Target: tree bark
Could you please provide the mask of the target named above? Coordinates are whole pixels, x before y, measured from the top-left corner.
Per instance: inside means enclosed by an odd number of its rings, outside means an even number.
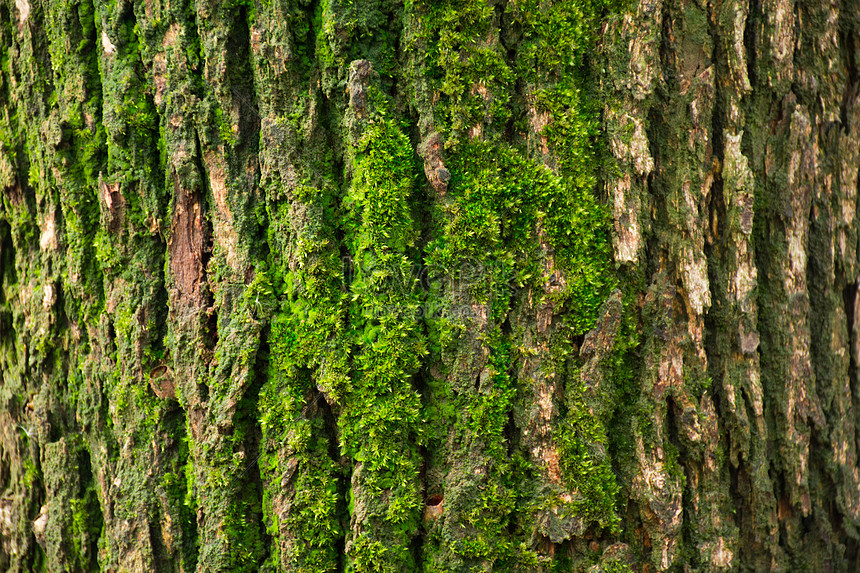
[[[860,563],[860,339],[860,219],[860,1],[776,0],[408,0],[112,1],[2,0],[0,15],[0,568],[11,571],[331,572],[496,571],[855,571]]]

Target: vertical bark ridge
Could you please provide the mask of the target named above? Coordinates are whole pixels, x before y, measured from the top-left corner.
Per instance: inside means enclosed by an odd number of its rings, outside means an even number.
[[[348,377],[346,357],[341,349],[346,345],[346,299],[340,239],[334,213],[340,198],[338,163],[330,131],[333,122],[320,84],[322,72],[316,53],[320,43],[323,4],[286,2],[258,8],[250,25],[254,72],[261,118],[261,185],[266,197],[268,269],[258,268],[258,276],[267,271],[273,314],[271,332],[271,367],[260,397],[260,412],[264,452],[259,462],[264,482],[264,510],[272,544],[271,569],[289,571],[343,571],[344,514],[346,507],[344,463],[338,451],[338,428],[325,413],[331,403],[335,414]]]

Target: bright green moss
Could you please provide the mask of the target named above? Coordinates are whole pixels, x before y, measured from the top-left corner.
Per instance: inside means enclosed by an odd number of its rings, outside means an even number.
[[[308,205],[307,220],[296,221],[298,227],[292,236],[290,244],[283,244],[284,232],[289,230],[290,211],[287,203],[283,203],[275,210],[271,210],[270,244],[283,247],[285,252],[293,252],[296,259],[295,270],[273,268],[273,289],[285,291],[282,310],[273,318],[271,340],[273,362],[289,377],[295,376],[300,368],[311,368],[317,371],[317,384],[335,400],[342,394],[345,382],[345,357],[339,352],[343,336],[343,320],[346,310],[343,289],[343,265],[335,248],[335,239],[322,223],[324,206],[315,201]],[[320,192],[309,188],[299,188],[298,194],[307,193],[309,197]]]
[[[330,457],[332,443],[320,410],[327,402],[338,403],[348,387],[344,331],[346,300],[343,290],[343,269],[328,211],[334,191],[332,187],[319,188],[300,186],[292,190],[292,200],[268,205],[269,243],[274,253],[288,253],[289,257],[272,256],[268,272],[258,269],[260,288],[282,301],[271,322],[269,375],[261,390],[258,407],[265,454],[258,461],[264,485],[264,509],[269,533],[276,539],[287,536],[289,554],[281,554],[282,544],[275,543],[272,561],[286,564],[295,571],[312,573],[336,570],[338,562],[338,542],[344,536],[341,522],[343,469]],[[283,494],[282,481],[289,474],[293,475],[293,494],[287,514],[282,519],[274,512],[276,498]]]
[[[444,162],[451,175],[445,195],[434,204],[432,228],[439,229],[425,249],[431,287],[427,303],[428,344],[444,367],[457,359],[459,346],[470,339],[469,329],[483,322],[476,316],[489,310],[487,331],[478,333],[480,344],[489,350],[489,380],[461,380],[448,371],[450,389],[435,383],[429,414],[455,424],[455,435],[466,444],[474,442],[493,461],[487,484],[470,516],[468,533],[452,549],[464,562],[523,567],[537,556],[516,549],[510,530],[527,526],[529,507],[553,502],[528,489],[536,478],[528,469],[512,465],[506,425],[521,396],[528,396],[527,381],[512,379],[523,333],[502,328],[514,309],[526,299],[531,309],[550,305],[559,319],[544,362],[553,374],[564,377],[574,348],[569,340],[592,329],[614,284],[608,211],[595,198],[600,159],[597,100],[589,88],[586,60],[607,4],[603,2],[520,2],[507,4],[503,13],[485,2],[415,2],[406,3],[412,32],[405,42],[407,52],[414,55],[411,71],[417,109],[433,111],[429,128],[444,135]],[[563,407],[554,441],[560,450],[565,486],[576,498],[564,510],[580,516],[584,526],[616,527],[615,499],[618,489],[606,450],[606,421],[613,408],[592,408],[575,373],[567,379],[568,403]],[[499,36],[499,17],[511,22]],[[459,494],[449,490],[445,501]],[[447,548],[437,549],[442,560]]]
[[[72,542],[72,560],[80,564],[82,570],[86,570],[88,565],[95,562],[95,556],[91,550],[91,546],[101,533],[103,523],[101,510],[96,494],[94,484],[90,483],[86,487],[82,497],[69,500],[69,508],[71,512],[71,519],[69,535]]]
[[[470,283],[471,293],[478,301],[491,301],[491,292],[506,302],[509,291],[527,285],[542,290],[545,283],[554,279],[542,271],[547,248],[552,249],[554,266],[564,277],[551,302],[568,309],[567,317],[576,334],[590,329],[613,283],[613,277],[608,267],[611,245],[607,227],[608,215],[588,189],[576,187],[571,180],[556,175],[547,168],[522,157],[515,149],[501,144],[469,142],[462,144],[450,163],[453,174],[450,189],[452,200],[436,214],[445,233],[428,246],[428,265],[433,276],[447,276],[470,264],[479,264],[486,273],[478,273]]]
[[[353,347],[351,388],[344,398],[341,416],[341,445],[345,454],[361,464],[356,495],[361,496],[360,503],[367,504],[379,496],[385,495],[385,502],[373,505],[365,518],[367,532],[358,534],[349,553],[356,571],[399,570],[411,563],[409,540],[417,530],[421,504],[418,445],[421,441],[421,399],[413,387],[412,379],[426,353],[419,312],[420,298],[410,256],[416,236],[409,205],[415,164],[414,154],[409,140],[394,121],[384,115],[385,103],[376,96],[377,113],[363,125],[363,132],[352,151],[352,181],[344,204],[348,211],[347,244],[352,255],[352,269],[350,318]]]
[[[266,386],[260,400],[260,410],[265,413],[261,421],[265,440],[281,445],[279,450],[260,458],[261,478],[276,485],[275,489],[267,488],[264,498],[264,505],[270,518],[267,526],[271,535],[275,536],[284,532],[294,539],[291,555],[277,556],[293,566],[296,571],[309,572],[333,571],[338,563],[337,544],[342,534],[339,484],[343,470],[329,457],[330,442],[326,432],[324,419],[310,414],[317,405],[308,403],[300,396],[296,396],[296,381],[309,381],[306,373],[287,386],[294,395],[287,395],[283,392],[273,393],[271,389],[277,387],[271,384]],[[294,493],[289,510],[281,521],[273,511],[273,497],[280,494],[285,471],[289,472]],[[283,389],[283,375],[273,371],[272,380],[280,381]],[[307,386],[305,391],[312,392]]]
[[[603,423],[589,409],[578,374],[574,374],[574,380],[568,383],[567,392],[568,410],[555,434],[555,441],[559,449],[561,469],[567,486],[575,495],[571,509],[587,522],[593,522],[616,531],[620,520],[615,511],[615,497],[619,490],[606,450],[607,438]]]
[[[397,546],[393,548],[374,538],[370,535],[359,535],[353,544],[351,555],[353,562],[354,571],[368,573],[395,573],[398,569],[388,564],[394,561],[401,561],[402,557],[399,559],[391,553],[399,552]]]
[[[628,563],[620,560],[612,560],[600,564],[599,569],[599,573],[633,573],[633,570]]]
[[[431,345],[437,354],[450,347],[467,328],[436,289],[430,294],[430,342],[426,341],[419,316],[423,299],[415,281],[416,233],[409,206],[417,165],[405,128],[389,116],[374,116],[348,154],[349,192],[340,212],[334,186],[315,180],[270,193],[287,200],[267,204],[272,255],[243,290],[232,319],[252,325],[275,310],[270,333],[272,365],[258,405],[265,453],[260,459],[269,532],[299,540],[284,561],[297,571],[335,571],[343,528],[344,469],[331,456],[330,416],[339,416],[343,451],[362,467],[359,484],[371,498],[385,499],[384,507],[371,507],[369,527],[354,538],[350,556],[357,571],[373,571],[409,567],[410,539],[420,528],[419,446],[427,442],[426,417],[441,426],[450,421],[491,458],[490,475],[464,515],[474,533],[453,543],[453,551],[464,558],[492,562],[499,570],[537,568],[537,552],[517,539],[530,532],[519,516],[529,504],[531,471],[506,432],[522,381],[515,379],[518,336],[502,325],[526,288],[566,317],[565,335],[581,334],[591,328],[611,285],[607,216],[592,196],[595,179],[594,112],[579,91],[579,75],[566,73],[580,66],[593,22],[590,5],[522,1],[507,6],[524,30],[514,59],[495,34],[499,13],[485,2],[406,3],[432,20],[420,32],[435,56],[429,75],[441,95],[439,128],[450,136],[446,165],[453,175],[448,195],[434,214],[441,230],[426,250],[435,278],[455,275],[465,280],[471,300],[490,308],[490,325],[480,341],[490,349],[486,393],[454,392],[450,387],[430,389],[446,399],[424,411],[413,380]],[[154,104],[128,68],[111,89],[126,95],[111,105],[110,135],[79,128],[80,112],[71,113],[76,150],[67,159],[80,159],[86,168],[74,176],[83,190],[73,200],[92,204],[86,217],[73,218],[79,205],[70,205],[71,240],[98,222],[97,168],[107,161],[112,181],[139,181],[140,188],[123,187],[129,219],[138,231],[166,214],[166,191],[156,175],[166,173],[167,146],[164,125],[157,135]],[[188,476],[185,485],[177,478],[163,484],[191,508],[196,488],[211,504],[228,507],[219,532],[235,542],[220,562],[251,570],[262,552],[259,535],[244,536],[253,526],[257,494],[232,476],[247,470],[233,446],[243,451],[247,422],[217,449],[197,444],[198,470],[189,461],[173,471]],[[581,496],[582,514],[602,525],[610,524],[614,481],[602,451],[606,433],[576,388],[560,438],[568,481]],[[337,73],[399,14],[375,8],[363,12],[348,2],[317,2],[316,22],[300,32],[304,40],[319,30],[317,58]],[[556,82],[530,91],[527,103],[553,119],[542,131],[559,163],[548,169],[524,143],[502,144],[496,137],[506,125],[522,128],[525,104],[511,86],[519,76],[532,83]],[[155,426],[161,406],[144,385],[131,392],[127,376],[114,397],[121,421]],[[101,272],[117,279],[127,259],[110,234],[102,230],[91,247]],[[117,308],[115,325],[122,355],[138,333],[131,306],[152,295],[129,290],[135,300]],[[226,343],[218,347],[214,362],[252,368],[253,352]],[[345,244],[352,256],[347,296],[333,221],[347,213]],[[304,132],[307,103],[301,97],[283,121],[300,142],[313,135]],[[275,512],[275,499],[293,462],[291,509],[282,520]],[[372,59],[379,72],[395,73],[394,41],[384,40]],[[115,66],[140,57],[134,40],[119,38]],[[221,143],[236,143],[220,107],[210,108]],[[468,130],[487,123],[499,131],[486,130],[490,143],[469,139]],[[197,39],[185,46],[189,65],[203,67]],[[147,366],[166,359],[163,345],[144,349]],[[49,170],[34,163],[34,181],[42,181]],[[129,156],[125,150],[152,149],[151,157]],[[223,278],[215,260],[208,269],[214,282]],[[223,388],[213,384],[212,404],[223,398]],[[295,53],[311,59],[310,47],[302,45]],[[564,362],[564,353],[554,347],[552,361]],[[474,275],[463,276],[464,266],[473,265]],[[336,412],[320,412],[327,401]],[[94,317],[95,303],[83,316]],[[112,142],[128,136],[127,146]],[[225,495],[237,496],[228,506]]]
[[[422,94],[428,99],[436,99],[437,95],[444,94],[445,98],[437,103],[436,128],[449,135],[448,146],[454,146],[469,129],[486,124],[501,126],[511,117],[511,87],[516,77],[506,61],[504,48],[498,41],[498,31],[493,5],[482,0],[430,2],[426,0],[407,2],[407,8],[413,19],[410,23],[410,34],[405,44],[409,53],[422,49],[422,67],[414,72],[419,76],[413,78],[417,85],[427,81],[434,93]]]

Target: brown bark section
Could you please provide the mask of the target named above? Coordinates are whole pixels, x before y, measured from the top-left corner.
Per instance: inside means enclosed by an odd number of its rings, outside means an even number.
[[[609,60],[615,94],[606,111],[609,130],[627,133],[609,140],[622,172],[608,183],[615,209],[616,259],[642,271],[647,291],[642,304],[645,349],[643,401],[653,405],[657,431],[638,442],[633,490],[654,566],[660,570],[684,561],[680,546],[696,547],[700,568],[721,569],[742,566],[760,570],[851,570],[858,560],[855,523],[858,509],[856,359],[850,354],[857,275],[857,233],[852,227],[857,214],[858,133],[857,129],[857,3],[753,2],[640,2],[635,12],[609,29]]]

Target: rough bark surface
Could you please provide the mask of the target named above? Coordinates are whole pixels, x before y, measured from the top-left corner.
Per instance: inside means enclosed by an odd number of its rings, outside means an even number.
[[[856,571],[860,563],[860,203],[860,0],[241,0],[1,0],[0,19],[0,569],[11,571],[331,572],[496,571]]]

